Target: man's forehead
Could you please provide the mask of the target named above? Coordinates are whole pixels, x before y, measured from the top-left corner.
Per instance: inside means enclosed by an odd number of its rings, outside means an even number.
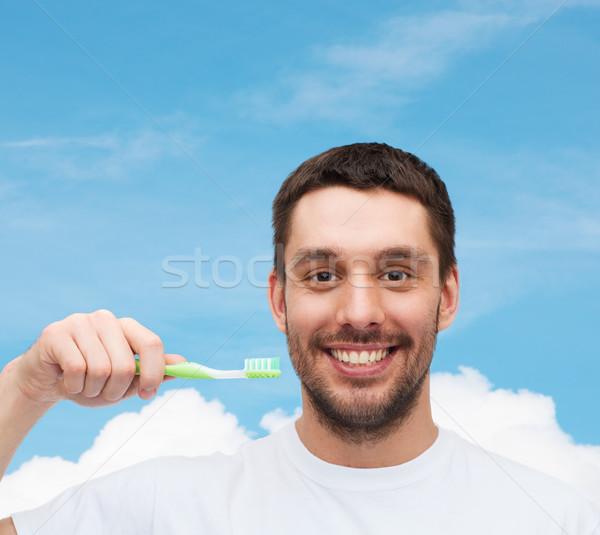
[[[376,214],[381,214],[381,208],[393,209],[396,215],[401,215],[405,218],[417,218],[426,217],[426,210],[419,200],[412,196],[383,189],[367,190],[359,190],[342,186],[333,186],[312,191],[307,193],[301,197],[294,208],[291,219],[292,225],[299,220],[316,218],[352,224],[352,220],[360,220],[371,219]]]
[[[386,190],[368,191],[361,191],[343,187],[333,187],[311,192],[302,197],[296,206],[290,222],[289,239],[285,249],[286,264],[300,256],[309,254],[322,253],[326,250],[339,256],[363,254],[375,257],[382,256],[384,252],[389,256],[395,248],[397,254],[414,257],[436,256],[436,249],[429,233],[427,212],[419,201],[411,197]]]

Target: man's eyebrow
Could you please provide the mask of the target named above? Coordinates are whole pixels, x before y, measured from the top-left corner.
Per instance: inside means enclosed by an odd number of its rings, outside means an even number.
[[[338,248],[318,247],[312,248],[308,247],[299,249],[291,260],[290,263],[290,268],[293,269],[304,263],[314,261],[323,261],[333,257],[342,257],[342,252]]]
[[[432,261],[428,253],[422,248],[415,246],[395,246],[383,250],[379,252],[378,257],[379,261],[396,260],[401,260],[406,259],[420,263],[432,265]]]
[[[374,258],[380,262],[395,260],[406,260],[431,265],[432,261],[427,252],[422,248],[415,246],[402,245],[400,246],[395,246],[378,251],[372,252]],[[332,258],[344,258],[343,252],[339,248],[323,247],[308,247],[299,249],[291,260],[289,268],[293,269],[307,262],[321,261],[325,261]]]

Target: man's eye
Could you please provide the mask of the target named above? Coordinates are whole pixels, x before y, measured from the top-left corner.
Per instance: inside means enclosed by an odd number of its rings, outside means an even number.
[[[393,282],[402,282],[406,280],[409,276],[406,272],[399,270],[392,270],[387,272],[382,276],[382,280]]]
[[[325,271],[324,271],[313,274],[309,277],[311,281],[320,282],[330,282],[336,280],[337,280],[337,278],[333,273]]]

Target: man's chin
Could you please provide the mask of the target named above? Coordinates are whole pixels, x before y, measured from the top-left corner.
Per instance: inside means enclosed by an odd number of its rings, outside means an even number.
[[[303,386],[303,398],[309,406],[305,406],[317,419],[322,427],[347,440],[357,443],[373,440],[382,440],[398,429],[414,411],[421,396],[422,386],[428,374],[435,343],[435,331],[431,330],[423,336],[424,344],[411,352],[406,342],[397,337],[387,339],[388,355],[377,355],[372,364],[366,364],[363,369],[371,368],[375,373],[353,373],[354,368],[340,361],[340,352],[345,360],[344,348],[339,348],[340,340],[315,338],[311,344],[303,345],[298,334],[291,328],[288,333],[288,345],[292,363]],[[384,342],[380,340],[353,340],[353,344],[373,344]],[[336,345],[337,355],[323,349]]]
[[[365,388],[364,380],[359,380],[360,387],[348,389],[333,395],[323,396],[323,392],[313,391],[305,386],[312,408],[316,414],[321,425],[336,435],[356,443],[362,443],[366,441],[381,440],[400,427],[406,418],[413,410],[418,397],[417,392],[403,400],[399,400],[393,396]]]

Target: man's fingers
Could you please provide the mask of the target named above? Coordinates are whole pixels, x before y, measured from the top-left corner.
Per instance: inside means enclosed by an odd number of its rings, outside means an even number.
[[[95,337],[87,341],[85,345],[81,344],[79,340],[75,340],[82,353],[86,361],[86,372],[85,385],[82,394],[86,397],[93,398],[98,396],[104,388],[112,372],[112,368],[110,359],[104,347],[98,338]]]
[[[119,321],[126,339],[133,352],[140,356],[140,376],[138,386],[138,392],[140,397],[144,399],[150,399],[156,392],[163,380],[165,363],[165,358],[162,341],[157,335],[131,318],[120,318]]]
[[[98,336],[106,351],[111,361],[111,374],[106,383],[102,391],[102,397],[109,401],[117,401],[123,398],[134,380],[136,369],[135,359],[134,354],[123,332],[121,324],[117,318],[111,313],[107,311],[98,311],[96,314],[100,315],[100,321],[98,321],[97,330]]]
[[[56,360],[63,372],[63,387],[66,393],[71,394],[79,394],[84,390],[86,377],[87,364],[74,340],[70,337],[65,337],[60,345],[56,348],[55,355]]]
[[[86,397],[91,398],[97,397],[103,389],[112,372],[112,366],[111,361],[104,346],[98,337],[97,328],[90,317],[85,316],[79,321],[73,323],[72,332],[73,339],[86,363],[85,385],[81,393]]]
[[[131,383],[125,392],[122,397],[122,399],[128,399],[137,395],[138,395],[138,391],[139,385],[138,387],[139,378],[136,376]]]
[[[186,362],[186,359],[182,356],[178,354],[165,354],[165,363],[170,365],[173,364],[177,364],[182,362]]]
[[[165,360],[166,364],[177,364],[182,362],[186,362],[186,360],[183,356],[176,354],[165,354]],[[163,379],[163,382],[170,381],[177,378],[175,376],[171,376],[165,375]]]
[[[172,364],[186,360],[182,356],[171,354],[165,357],[162,342],[158,336],[131,318],[118,319],[108,310],[99,310],[90,314],[73,314],[61,321],[53,323],[46,327],[34,345],[20,357],[15,380],[22,392],[30,399],[55,402],[66,397],[84,406],[105,406],[138,393],[144,399],[151,399],[164,379],[165,360]],[[140,355],[140,376],[136,376],[136,365],[135,354]]]

